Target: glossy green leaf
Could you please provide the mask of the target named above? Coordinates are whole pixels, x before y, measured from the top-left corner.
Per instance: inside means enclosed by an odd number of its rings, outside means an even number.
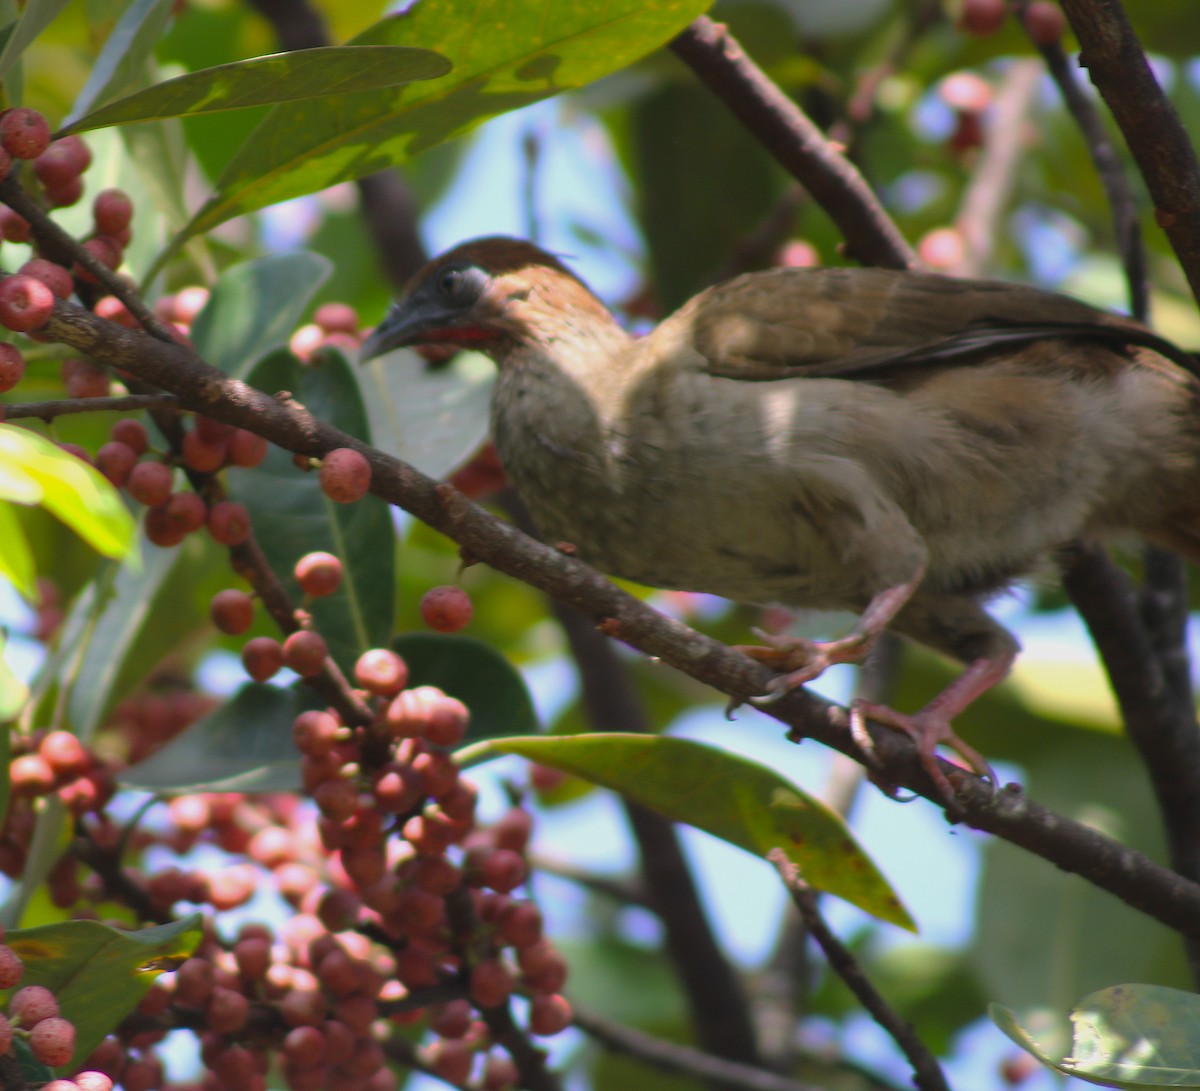
[[[12,584],[26,600],[33,601],[36,597],[36,572],[33,554],[23,528],[12,505],[0,499],[0,542],[4,542],[0,554],[0,577]]]
[[[461,700],[471,712],[469,738],[473,740],[538,731],[539,725],[530,694],[519,673],[504,656],[486,643],[460,635],[421,633],[406,633],[394,639],[391,646],[409,666],[409,686],[432,685]]]
[[[448,73],[451,62],[430,50],[382,45],[310,48],[244,60],[188,73],[136,92],[104,106],[69,124],[68,131],[79,132],[102,127],[209,113],[402,86],[412,81],[434,79]]]
[[[209,299],[192,324],[190,335],[201,357],[234,378],[245,378],[256,363],[269,352],[285,346],[314,294],[331,274],[329,259],[305,250],[271,255],[234,266],[224,271],[212,288]]]
[[[0,498],[27,504],[41,504],[69,526],[99,552],[110,557],[121,557],[128,551],[134,532],[134,520],[114,487],[92,467],[44,437],[26,429],[0,424]]]
[[[0,52],[0,79],[3,79],[28,46],[55,18],[68,4],[70,0],[30,0],[24,7],[20,18],[5,39]]]
[[[487,358],[475,353],[459,353],[444,366],[434,367],[412,350],[398,350],[354,369],[368,414],[373,445],[438,479],[449,475],[478,450],[488,434],[490,396],[496,369]]]
[[[93,63],[86,83],[76,100],[69,116],[64,121],[64,128],[100,103],[122,93],[137,82],[153,53],[154,48],[170,20],[175,0],[132,0],[122,13]]]
[[[779,847],[800,868],[803,878],[815,888],[836,895],[884,921],[915,931],[914,923],[897,896],[836,813],[770,769],[742,757],[686,739],[617,733],[498,739],[471,745],[455,756],[466,765],[503,753],[513,753],[601,784],[676,821],[685,822],[759,856]]]
[[[337,593],[314,600],[310,607],[317,628],[329,645],[331,654],[348,674],[362,651],[385,644],[391,635],[394,596],[395,532],[387,503],[370,494],[354,504],[337,504],[321,491],[317,473],[298,470],[289,453],[273,447],[264,463],[253,469],[228,471],[228,486],[231,497],[245,503],[252,513],[255,536],[271,566],[298,603],[303,596],[291,573],[297,560],[306,553],[323,550],[341,558],[345,572]],[[305,367],[284,350],[265,358],[247,377],[252,385],[270,392],[287,390],[315,416],[363,439],[369,438],[366,416],[354,379],[344,359],[337,352],[323,351]]]
[[[1200,1088],[1200,998],[1196,994],[1154,985],[1122,984],[1094,992],[1077,1004],[1065,1019],[1042,1016],[1031,1030],[1022,1024],[1014,1012],[996,1003],[989,1006],[989,1016],[1008,1037],[1047,1065],[1064,1074],[1098,1085],[1125,1088]]]
[[[203,936],[201,915],[195,914],[173,923],[134,931],[122,931],[93,921],[79,920],[8,932],[5,941],[26,964],[20,986],[41,985],[53,991],[62,1015],[76,1025],[75,1059],[81,1060],[137,1005],[159,974],[185,960],[195,949]],[[70,1065],[59,1068],[59,1072],[72,1071]]]
[[[240,689],[235,696],[198,721],[145,760],[124,771],[119,780],[126,787],[158,792],[234,791],[241,792],[298,791],[301,785],[300,758],[292,739],[292,723],[302,710],[321,706],[318,700],[307,687],[288,689],[251,682]]]
[[[600,78],[627,65],[669,40],[709,6],[709,0],[506,0],[422,0],[403,13],[386,18],[351,41],[355,45],[386,44],[431,49],[450,59],[455,68],[446,78],[393,90],[361,92],[277,107],[238,151],[216,184],[216,191],[186,228],[183,238],[202,233],[237,215],[379,171],[450,138],[464,134],[483,120]]]

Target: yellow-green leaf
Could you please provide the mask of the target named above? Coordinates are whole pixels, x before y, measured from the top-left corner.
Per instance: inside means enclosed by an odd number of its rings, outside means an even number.
[[[607,787],[671,818],[697,827],[760,857],[778,847],[799,867],[805,880],[815,888],[836,895],[880,919],[915,932],[915,925],[902,903],[837,814],[774,771],[753,761],[691,740],[623,733],[601,733],[558,737],[525,736],[487,740],[464,749],[455,756],[465,765],[501,754],[514,753]]]

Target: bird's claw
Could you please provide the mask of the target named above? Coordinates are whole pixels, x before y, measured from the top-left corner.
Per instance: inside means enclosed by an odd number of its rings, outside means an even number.
[[[763,641],[763,645],[735,645],[734,649],[781,672],[779,676],[771,680],[765,694],[750,699],[757,706],[768,705],[777,701],[794,689],[817,678],[832,666],[847,663],[860,663],[870,652],[874,639],[871,635],[857,632],[833,641],[819,642],[800,637],[766,633],[754,628],[754,635]]]
[[[870,720],[908,735],[916,745],[920,762],[944,799],[950,804],[955,805],[955,790],[940,765],[936,749],[943,744],[963,759],[968,769],[987,781],[994,787],[999,783],[994,771],[984,757],[955,733],[948,718],[938,710],[928,707],[914,714],[901,713],[887,706],[855,700],[851,712],[851,724],[857,717],[865,733],[865,720]]]

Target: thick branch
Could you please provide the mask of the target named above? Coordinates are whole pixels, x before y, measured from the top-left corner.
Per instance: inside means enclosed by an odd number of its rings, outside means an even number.
[[[599,622],[606,632],[740,701],[765,692],[774,672],[736,651],[654,611],[582,563],[532,539],[413,468],[316,419],[290,400],[272,397],[207,365],[183,346],[158,342],[63,302],[42,332],[112,366],[122,367],[180,397],[184,403],[217,419],[250,430],[293,452],[318,457],[337,447],[353,447],[363,453],[373,468],[372,491],[450,537],[476,559],[541,590]],[[1062,868],[1080,875],[1184,935],[1200,938],[1200,887],[1089,828],[1054,813],[1015,792],[997,791],[952,766],[944,767],[960,786],[956,802],[965,822],[1022,846]],[[851,756],[859,756],[844,710],[801,689],[772,704],[769,714],[792,728],[794,737],[810,736]],[[919,763],[913,743],[897,731],[875,731],[875,752],[888,779],[939,804],[945,803]]]
[[[719,97],[776,160],[806,188],[841,230],[851,256],[865,264],[896,268],[914,267],[918,260],[859,172],[787,95],[757,67],[723,26],[702,15],[671,43],[671,48],[692,70]]]
[[[1155,205],[1157,219],[1175,251],[1195,296],[1200,300],[1200,163],[1178,114],[1161,89],[1141,45],[1119,0],[1063,0],[1062,5],[1082,46],[1080,61],[1112,112],[1139,167]]]

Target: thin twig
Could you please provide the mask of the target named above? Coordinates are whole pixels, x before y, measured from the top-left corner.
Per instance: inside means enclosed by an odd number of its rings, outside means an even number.
[[[999,224],[1011,195],[1027,138],[1027,120],[1042,74],[1041,65],[1035,60],[1028,59],[1014,61],[1006,72],[994,100],[982,154],[964,195],[955,222],[965,242],[963,257],[953,270],[954,275],[969,277],[982,275],[989,265],[996,237],[1000,234]]]
[[[897,1014],[873,986],[851,951],[842,943],[827,925],[820,913],[815,892],[800,875],[799,870],[782,849],[769,850],[767,857],[776,869],[788,890],[793,902],[805,920],[809,933],[821,948],[831,968],[842,980],[867,1011],[898,1045],[913,1066],[915,1085],[923,1091],[950,1091],[945,1077],[936,1058],[915,1033],[911,1025]]]
[[[120,412],[125,413],[158,408],[178,409],[180,403],[174,395],[166,394],[138,395],[66,399],[26,403],[10,403],[2,405],[2,414],[4,420],[29,419],[39,419],[48,421],[59,416],[92,412]]]
[[[775,1074],[765,1070],[729,1061],[687,1046],[657,1038],[636,1029],[616,1023],[594,1012],[583,1011],[574,1006],[574,1025],[611,1050],[626,1054],[664,1071],[686,1075],[746,1091],[820,1091],[812,1085]]]
[[[65,342],[111,366],[122,367],[179,396],[184,405],[257,434],[292,452],[316,458],[340,446],[358,449],[372,467],[372,492],[408,511],[451,539],[477,560],[534,586],[597,621],[609,634],[742,702],[765,691],[774,674],[770,669],[638,601],[585,564],[536,541],[408,465],[315,418],[300,406],[276,399],[207,365],[185,346],[157,342],[99,318],[74,305],[60,302],[43,332],[49,339]],[[956,804],[964,821],[976,828],[991,832],[1085,878],[1181,934],[1200,939],[1200,886],[1093,830],[1007,789],[998,791],[948,763],[942,768],[957,784]],[[800,688],[773,704],[766,714],[790,726],[792,737],[811,737],[852,756],[859,756],[845,710]],[[887,779],[944,807],[946,802],[923,769],[911,741],[899,731],[873,731],[874,750]]]
[[[806,188],[841,230],[850,255],[866,264],[894,268],[909,268],[918,265],[916,256],[857,169],[834,146],[793,101],[756,66],[725,27],[702,15],[671,43],[671,48],[692,70],[719,97],[776,160]]]
[[[1062,6],[1081,45],[1080,64],[1088,69],[1092,81],[1104,99],[1123,134],[1155,203],[1156,219],[1173,247],[1194,295],[1200,302],[1200,162],[1177,112],[1161,89],[1142,47],[1119,0],[1062,0]]]

